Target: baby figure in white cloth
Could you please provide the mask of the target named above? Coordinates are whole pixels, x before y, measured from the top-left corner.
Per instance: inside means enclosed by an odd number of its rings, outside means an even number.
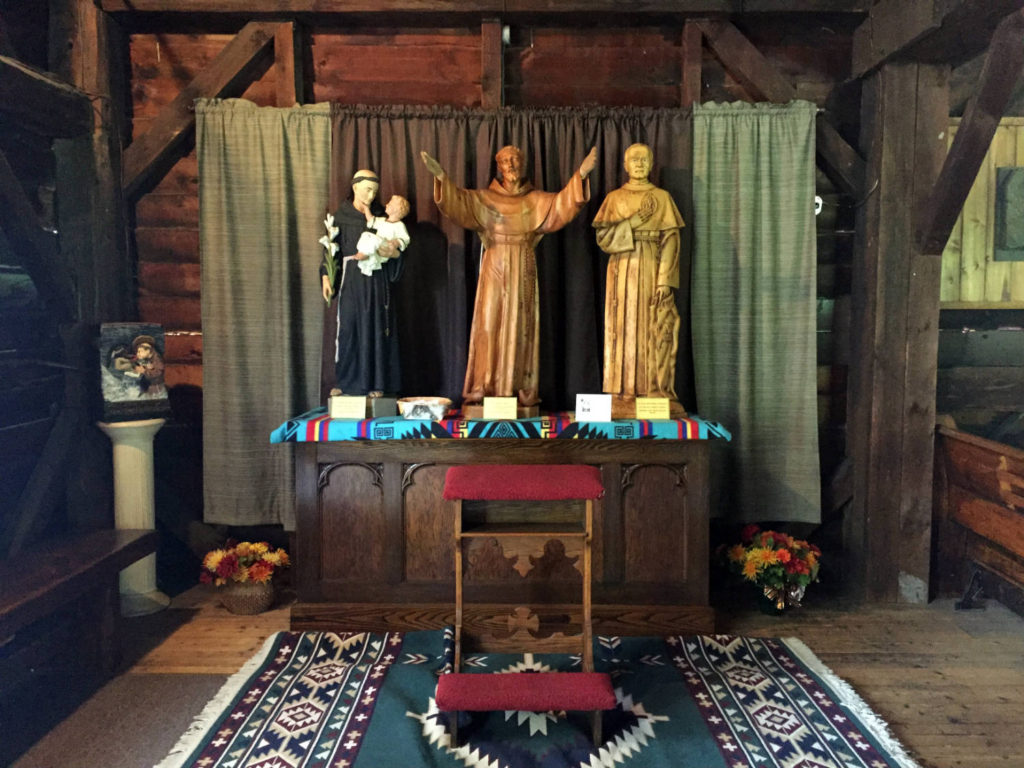
[[[381,268],[382,262],[389,258],[397,257],[401,251],[405,250],[411,240],[406,227],[401,220],[409,213],[410,207],[406,199],[398,195],[393,195],[385,207],[386,217],[374,217],[368,223],[368,230],[362,233],[357,244],[357,252],[365,257],[357,261],[360,271],[367,276]]]

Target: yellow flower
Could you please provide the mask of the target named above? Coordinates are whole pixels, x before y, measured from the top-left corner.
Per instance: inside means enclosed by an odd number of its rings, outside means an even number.
[[[245,557],[249,555],[251,550],[252,545],[248,542],[241,542],[235,546],[235,552],[238,557]]]
[[[773,565],[778,562],[778,558],[774,549],[764,548],[755,548],[750,551],[749,558],[755,561],[759,567]]]
[[[267,553],[269,549],[269,545],[265,542],[259,542],[251,545],[251,551],[257,555],[261,555]]]
[[[234,581],[239,582],[244,582],[249,580],[249,571],[248,567],[240,565],[238,570],[233,577]]]
[[[203,567],[212,572],[216,572],[218,566],[220,562],[226,554],[225,550],[218,549],[208,552],[203,561]]]

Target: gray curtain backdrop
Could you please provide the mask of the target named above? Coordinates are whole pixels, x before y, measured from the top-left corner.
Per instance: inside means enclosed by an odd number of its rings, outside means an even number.
[[[815,106],[805,101],[788,104],[707,104],[694,107],[693,226],[692,324],[698,412],[729,427],[734,441],[717,454],[718,510],[731,521],[780,521],[821,522],[816,387],[816,239],[813,203],[815,188]]]
[[[199,174],[200,242],[204,380],[203,385],[204,517],[207,522],[239,526],[281,522],[288,531],[294,528],[293,454],[289,446],[269,444],[270,432],[291,416],[308,409],[317,399],[322,312],[318,273],[330,174],[330,107],[326,104],[287,108],[258,107],[249,101],[235,99],[196,101],[196,139]]]

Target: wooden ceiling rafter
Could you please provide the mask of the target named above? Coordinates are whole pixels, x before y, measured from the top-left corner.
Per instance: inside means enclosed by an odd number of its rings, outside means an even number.
[[[729,72],[754,97],[773,102],[786,103],[797,98],[796,88],[733,24],[723,20],[706,19],[697,22],[708,45]],[[858,199],[864,191],[865,163],[856,150],[847,143],[824,115],[819,114],[816,125],[817,153],[827,168],[831,170],[843,191]]]
[[[917,242],[923,253],[939,254],[943,251],[990,146],[1014,89],[1024,69],[1024,10],[1019,10],[1005,17],[996,29],[988,48],[974,95],[970,98],[960,125],[935,184],[924,207]]]
[[[928,63],[946,63],[956,66],[984,52],[996,28],[1006,16],[1024,8],[1024,0],[881,0],[870,9],[869,15],[854,33],[851,70],[853,78],[861,78],[887,61],[900,59]]]
[[[123,188],[128,198],[136,198],[177,159],[176,152],[185,145],[195,125],[194,102],[196,98],[218,98],[239,95],[253,82],[263,75],[272,63],[272,51],[280,22],[249,22],[221,51],[207,67],[201,72],[168,104],[159,113],[148,131],[134,140],[125,150],[123,161]]]
[[[180,13],[217,15],[230,14],[251,16],[260,14],[281,15],[313,14],[318,16],[362,14],[371,15],[418,14],[484,14],[490,17],[524,14],[571,18],[578,22],[581,14],[601,13],[622,16],[678,16],[682,14],[744,14],[755,13],[868,14],[873,0],[645,0],[639,3],[624,3],[619,0],[468,0],[286,0],[137,0],[97,0],[98,6],[105,12],[127,15],[155,13]]]
[[[15,123],[41,136],[52,138],[69,138],[91,132],[93,128],[93,111],[91,101],[86,94],[48,73],[41,72],[12,58],[0,54],[0,114],[11,119]]]

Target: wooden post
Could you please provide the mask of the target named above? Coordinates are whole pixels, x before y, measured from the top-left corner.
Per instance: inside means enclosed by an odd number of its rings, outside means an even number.
[[[699,26],[694,21],[686,21],[682,31],[681,49],[680,106],[685,109],[701,101],[702,81],[702,45],[703,37]]]
[[[126,234],[126,219],[120,184],[122,137],[127,135],[127,122],[120,106],[126,102],[127,84],[117,75],[119,62],[126,54],[126,44],[107,15],[90,3],[58,0],[51,4],[50,69],[92,97],[93,120],[89,129],[78,138],[55,142],[61,256],[76,276],[80,321],[91,323],[134,319],[135,311],[134,280]]]
[[[849,431],[854,470],[854,497],[844,536],[852,561],[849,568],[854,594],[869,600],[887,602],[923,602],[927,600],[930,557],[932,470],[941,257],[919,251],[914,235],[921,210],[942,165],[948,118],[948,65],[885,64],[865,82],[862,121],[862,143],[869,156],[866,183],[869,194],[858,215],[852,300],[853,307]]]
[[[503,56],[502,25],[500,19],[484,19],[481,24],[481,106],[485,109],[496,109],[501,107],[503,103]]]
[[[127,84],[121,74],[128,68],[119,66],[127,57],[127,43],[116,24],[92,3],[73,0],[55,0],[51,3],[50,30],[50,69],[92,97],[92,128],[79,138],[54,141],[60,256],[76,279],[77,319],[81,322],[65,340],[69,362],[80,368],[78,395],[68,397],[64,407],[68,418],[75,420],[72,433],[78,435],[66,449],[71,457],[65,469],[67,516],[72,527],[87,529],[109,526],[109,457],[103,437],[92,423],[87,393],[91,392],[89,374],[96,373],[93,340],[96,323],[135,319],[135,286],[124,201],[121,191],[121,148],[128,133],[127,120],[121,105],[128,103]]]
[[[275,31],[274,42],[274,67],[276,83],[276,102],[278,107],[289,107],[306,102],[304,70],[303,37],[299,25],[293,22],[279,24]]]

